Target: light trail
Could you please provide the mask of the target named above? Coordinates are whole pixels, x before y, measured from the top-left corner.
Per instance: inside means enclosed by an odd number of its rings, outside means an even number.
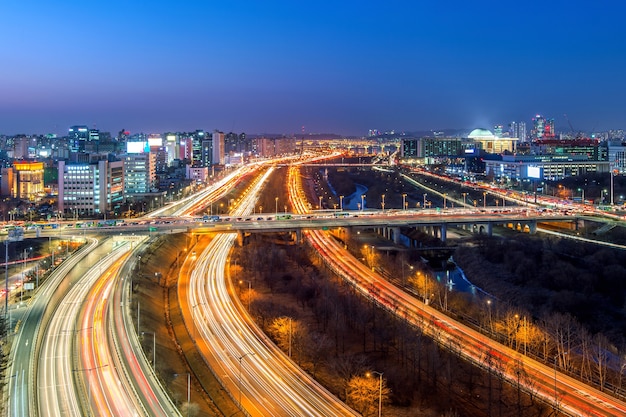
[[[184,267],[179,285],[179,296],[182,305],[187,305],[183,310],[184,318],[199,350],[213,368],[213,372],[243,409],[250,415],[303,416],[356,415],[353,411],[313,380],[288,359],[246,315],[239,301],[232,300],[224,273],[228,254],[235,239],[234,234],[220,234],[215,237],[197,260],[192,272],[188,273],[189,260]],[[250,190],[231,215],[242,215],[252,210],[258,193],[272,170],[271,169],[251,185]]]
[[[489,355],[502,365],[502,374],[511,384],[516,384],[519,378],[514,369],[521,367],[532,379],[532,383],[524,386],[528,389],[534,389],[539,396],[557,409],[573,416],[619,416],[626,415],[626,404],[581,382],[561,373],[555,373],[554,369],[536,361],[484,336],[475,330],[455,321],[437,310],[423,303],[390,283],[364,265],[325,232],[316,230],[303,232],[311,245],[323,256],[326,262],[338,275],[351,284],[366,297],[376,302],[379,306],[419,327],[427,334],[434,338],[443,348],[453,343],[462,355],[477,365],[486,368],[485,356]],[[289,172],[288,186],[290,202],[297,211],[304,213],[308,212],[297,168],[293,166]]]
[[[82,416],[80,401],[76,393],[77,388],[75,384],[80,376],[76,374],[84,371],[90,373],[85,367],[77,368],[73,351],[73,345],[77,339],[82,339],[84,333],[90,332],[92,326],[77,327],[78,319],[82,305],[91,287],[98,280],[100,268],[107,268],[118,258],[124,254],[121,248],[103,258],[95,267],[90,269],[79,282],[75,283],[58,306],[43,335],[43,341],[38,362],[39,366],[37,370],[39,414],[47,417],[62,416]]]

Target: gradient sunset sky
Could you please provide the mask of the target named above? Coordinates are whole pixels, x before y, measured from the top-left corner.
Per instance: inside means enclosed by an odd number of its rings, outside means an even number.
[[[70,125],[83,124],[115,133],[122,129],[145,133],[202,129],[254,133],[276,133],[329,132],[350,135],[365,135],[368,129],[407,131],[452,128],[475,128],[530,120],[536,112],[555,119],[557,127],[568,127],[565,113],[576,130],[626,129],[626,1],[295,1],[76,1],[4,0],[0,4],[0,134],[65,133]]]

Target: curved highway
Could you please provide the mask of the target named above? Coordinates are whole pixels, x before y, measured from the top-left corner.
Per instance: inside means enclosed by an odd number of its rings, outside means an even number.
[[[218,234],[195,262],[191,257],[183,267],[179,284],[179,297],[183,306],[183,315],[200,351],[212,368],[214,373],[231,395],[249,415],[300,416],[324,416],[357,415],[353,411],[317,383],[286,357],[247,317],[238,300],[231,298],[224,274],[228,254],[235,239],[234,234]],[[270,170],[251,188],[252,190],[241,203],[234,215],[251,211],[262,185]]]
[[[488,355],[500,367],[505,378],[514,383],[518,381],[518,373],[522,371],[530,378],[521,385],[534,392],[557,409],[573,416],[626,416],[626,404],[581,382],[560,373],[555,373],[554,369],[536,361],[486,337],[480,333],[452,319],[394,286],[364,265],[325,232],[319,231],[308,231],[305,235],[313,247],[321,253],[330,267],[367,297],[378,303],[382,307],[418,326],[443,346],[455,345],[459,348],[462,355],[481,366],[486,367],[485,359]],[[297,170],[294,166],[290,171],[288,185],[290,200],[296,211],[305,213],[307,210]]]

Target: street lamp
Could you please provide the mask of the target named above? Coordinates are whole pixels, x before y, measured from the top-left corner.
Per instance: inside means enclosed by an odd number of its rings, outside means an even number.
[[[363,193],[361,196],[361,210],[364,210],[365,206],[364,202],[365,196]]]
[[[248,352],[238,357],[239,365],[239,379],[238,383],[239,391],[239,404],[240,408],[242,407],[242,403],[241,394],[242,396],[241,390],[242,370],[242,361],[246,356],[251,355],[255,355],[255,353],[253,352]]]
[[[483,192],[483,204],[485,210],[486,208],[486,197],[487,193],[485,192]]]
[[[425,210],[426,206],[426,201],[427,193],[424,193],[423,196],[423,207]]]
[[[581,203],[584,205],[585,204],[584,189],[580,188],[578,188],[578,191],[582,192],[581,193]]]
[[[340,200],[340,211],[343,211],[343,202],[344,196],[342,195],[339,196]]]
[[[381,199],[382,197],[381,207],[382,205],[382,211],[384,214],[385,204],[385,194],[382,194]]]
[[[247,282],[248,284],[248,298],[247,302],[248,306],[248,310],[250,310],[251,291],[251,281],[247,280],[239,280],[239,283],[242,284],[244,283],[242,282]]]
[[[406,210],[406,198],[407,194],[405,193],[402,194],[403,202],[403,209]]]
[[[187,377],[187,416],[189,417],[190,407],[190,373],[186,373]],[[175,373],[173,377],[177,377],[185,374],[179,374]]]
[[[73,372],[90,372],[96,370],[101,369],[108,366],[108,364],[106,364],[99,366],[90,368],[80,369],[74,369]],[[92,396],[91,391],[91,384],[87,384],[88,394],[89,414],[91,414],[91,400]]]
[[[377,374],[379,377],[379,392],[378,417],[382,417],[382,382],[383,372],[372,371],[366,376],[370,376],[372,374]]]
[[[144,334],[151,334],[153,337],[153,368],[156,373],[156,334],[153,332],[142,331],[141,333],[143,337]]]
[[[464,192],[462,193],[463,197],[463,204],[465,208],[466,205],[466,200],[467,192]]]
[[[444,193],[443,196],[443,208],[446,209],[446,203],[447,193]]]
[[[323,197],[321,196],[317,197],[319,198],[319,208],[321,211],[322,207],[322,201]]]
[[[278,199],[280,198],[276,197],[275,198],[275,213],[277,216],[278,206]]]
[[[21,280],[20,299],[20,303],[24,302],[23,301],[24,284],[25,276],[25,271],[26,257],[27,251],[30,252],[33,248],[31,247],[29,248],[25,248],[23,251],[23,256],[22,269]],[[8,298],[8,292],[5,296]]]

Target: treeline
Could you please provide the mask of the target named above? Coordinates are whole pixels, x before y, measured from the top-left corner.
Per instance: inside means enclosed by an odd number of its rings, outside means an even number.
[[[419,404],[436,409],[439,414],[480,416],[485,415],[540,415],[547,406],[537,401],[531,389],[530,395],[523,393],[521,387],[530,383],[522,371],[517,387],[505,384],[502,376],[503,368],[496,357],[485,351],[487,368],[481,370],[465,362],[460,356],[460,346],[441,347],[442,340],[434,340],[423,335],[420,330],[378,307],[370,300],[365,299],[349,285],[335,278],[323,265],[318,255],[303,246],[286,245],[279,239],[253,235],[245,246],[236,251],[237,267],[234,273],[235,278],[250,280],[249,286],[242,280],[239,289],[242,300],[258,323],[302,367],[323,383],[332,392],[364,415],[376,415],[378,388],[377,377],[365,379],[368,372],[376,371],[384,373],[384,405],[387,401],[397,407],[414,407]],[[259,288],[268,288],[265,295]]]
[[[524,348],[528,354],[556,366],[574,376],[601,389],[624,397],[626,377],[626,346],[624,336],[626,329],[625,294],[626,284],[623,280],[626,270],[626,261],[619,250],[557,238],[542,238],[521,234],[513,238],[478,237],[472,245],[464,245],[456,250],[455,259],[471,282],[493,295],[496,301],[490,306],[478,302],[482,317],[490,315],[496,337],[513,347]]]

